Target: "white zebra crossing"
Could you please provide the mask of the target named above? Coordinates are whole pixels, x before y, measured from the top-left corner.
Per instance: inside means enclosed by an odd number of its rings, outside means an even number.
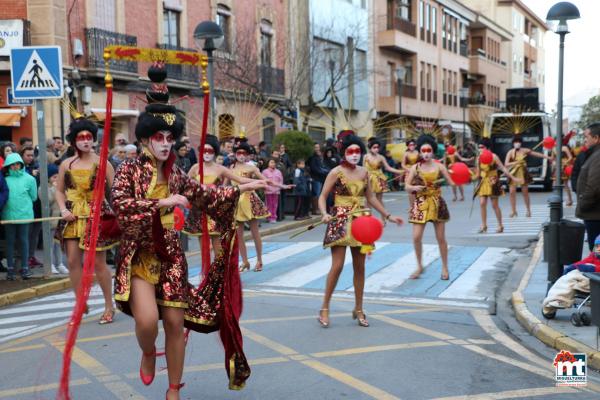
[[[488,230],[486,234],[477,234],[478,227],[474,228],[469,236],[497,236],[501,235],[508,236],[534,236],[538,235],[543,225],[549,218],[549,212],[548,205],[542,204],[535,204],[531,206],[531,217],[526,217],[524,208],[521,203],[518,208],[520,213],[517,217],[510,218],[508,210],[503,210],[503,223],[504,229],[503,233],[495,233],[498,228],[498,224],[492,209],[488,208],[487,222]],[[474,213],[479,211],[474,209]]]

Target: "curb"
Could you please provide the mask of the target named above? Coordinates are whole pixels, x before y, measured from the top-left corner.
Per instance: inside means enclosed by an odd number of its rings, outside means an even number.
[[[25,301],[39,296],[51,294],[72,288],[71,287],[71,283],[69,278],[65,278],[49,283],[43,283],[24,289],[0,295],[0,307],[4,307]],[[313,217],[313,218],[301,221],[290,222],[277,227],[267,228],[260,230],[261,236],[265,236],[272,235],[306,226],[312,223],[319,221],[321,217]],[[248,232],[243,235],[245,240],[251,239],[251,234]],[[200,252],[192,252],[192,254]]]
[[[543,245],[543,237],[540,236],[531,260],[517,290],[512,293],[511,301],[516,317],[519,322],[528,332],[547,345],[557,350],[567,350],[573,353],[587,353],[587,365],[596,370],[600,370],[600,352],[582,343],[577,341],[550,327],[545,323],[541,321],[532,313],[528,310],[523,294],[523,290],[527,285],[534,267],[537,265]]]

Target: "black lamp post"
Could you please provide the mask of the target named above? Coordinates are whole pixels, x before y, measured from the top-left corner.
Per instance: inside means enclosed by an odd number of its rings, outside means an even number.
[[[335,116],[336,112],[335,103],[335,93],[334,84],[335,66],[334,53],[337,49],[330,47],[325,49],[325,53],[327,53],[328,59],[328,65],[330,72],[330,89],[329,87],[330,95],[330,105],[332,112],[331,118],[332,132],[332,137],[335,141],[336,133],[336,127]]]
[[[210,21],[204,21],[196,26],[193,37],[197,48],[204,50],[207,54],[208,59],[207,76],[210,87],[209,101],[210,107],[210,125],[212,134],[216,134],[215,127],[216,113],[214,78],[213,66],[214,62],[213,55],[213,51],[221,47],[224,39],[224,33],[220,26],[214,22]]]
[[[554,183],[553,193],[549,200],[550,213],[549,236],[549,243],[545,242],[548,265],[548,281],[553,282],[562,275],[562,269],[560,253],[560,225],[563,214],[562,203],[563,198],[562,183],[562,141],[563,137],[562,126],[563,104],[563,78],[564,56],[564,45],[565,35],[569,33],[567,23],[568,20],[576,19],[580,18],[580,13],[576,6],[568,2],[560,2],[552,6],[547,15],[546,19],[549,21],[559,21],[555,32],[560,36],[559,55],[558,92],[556,136],[555,181]]]
[[[463,131],[461,137],[460,135],[461,140],[456,143],[458,145],[463,146],[465,141],[467,131],[466,128],[466,111],[468,102],[469,92],[469,88],[464,86],[459,89],[461,107],[462,109],[462,117]]]

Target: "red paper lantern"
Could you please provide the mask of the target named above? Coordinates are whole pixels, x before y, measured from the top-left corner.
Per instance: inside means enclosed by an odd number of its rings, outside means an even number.
[[[454,146],[450,145],[446,148],[446,150],[448,155],[454,155],[456,152],[456,148]]]
[[[183,211],[179,207],[175,207],[174,210],[174,229],[178,231],[182,230],[184,226],[185,219]]]
[[[486,149],[482,151],[479,158],[481,163],[484,164],[488,165],[492,163],[493,159],[493,153],[490,151]]]
[[[572,175],[573,167],[572,165],[567,165],[564,170],[566,175],[569,177]]]
[[[471,173],[467,165],[461,162],[457,162],[451,165],[450,171],[452,179],[456,185],[463,185],[469,183],[471,179]]]
[[[552,150],[555,147],[556,143],[555,139],[553,138],[554,137],[548,136],[543,139],[543,145],[544,149],[548,150]]]
[[[351,227],[351,232],[353,237],[358,241],[364,244],[372,244],[376,242],[381,236],[383,232],[383,225],[381,221],[371,215],[366,215],[355,218],[352,222]]]

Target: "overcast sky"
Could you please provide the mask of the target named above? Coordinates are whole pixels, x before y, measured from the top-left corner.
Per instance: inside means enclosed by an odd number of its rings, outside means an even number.
[[[582,18],[568,22],[570,32],[565,38],[564,93],[565,105],[580,105],[578,104],[568,104],[568,99],[582,92],[589,92],[593,89],[600,89],[600,52],[596,46],[600,36],[600,0],[570,0],[579,10]],[[545,101],[547,111],[555,110],[558,92],[558,56],[559,36],[549,30],[545,36],[546,64]],[[549,9],[559,1],[556,0],[521,0],[544,21]]]

